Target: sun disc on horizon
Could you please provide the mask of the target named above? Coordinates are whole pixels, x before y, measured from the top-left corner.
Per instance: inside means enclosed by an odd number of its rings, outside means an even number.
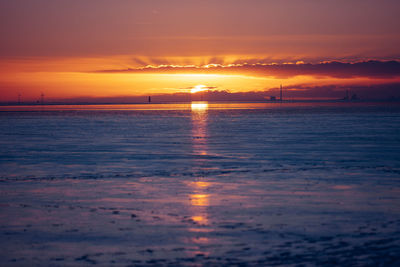
[[[203,91],[207,91],[208,89],[208,87],[204,85],[198,85],[194,86],[194,87],[190,89],[190,93],[195,93]]]

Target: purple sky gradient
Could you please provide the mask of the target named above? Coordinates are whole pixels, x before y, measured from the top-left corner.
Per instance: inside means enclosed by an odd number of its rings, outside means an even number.
[[[301,57],[307,59],[328,57],[337,58],[354,56],[360,58],[387,58],[399,56],[400,37],[399,33],[400,17],[397,13],[400,9],[400,2],[396,0],[346,0],[325,1],[309,0],[282,0],[276,1],[254,0],[206,0],[202,1],[182,0],[150,0],[146,1],[124,0],[98,0],[94,1],[66,0],[20,0],[2,1],[0,3],[0,34],[2,38],[0,45],[0,57],[22,57],[61,56],[103,56],[121,54],[129,54],[143,56],[193,56],[233,54],[253,54],[280,57]]]

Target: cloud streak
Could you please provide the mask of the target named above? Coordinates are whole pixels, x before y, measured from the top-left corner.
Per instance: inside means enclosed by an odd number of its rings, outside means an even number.
[[[319,77],[343,78],[354,78],[358,77],[382,79],[400,77],[400,61],[371,61],[348,63],[335,61],[318,63],[314,64],[301,62],[281,64],[253,63],[240,63],[223,65],[219,63],[213,63],[199,66],[193,65],[148,65],[144,67],[136,68],[100,70],[93,71],[97,73],[148,73],[171,74],[189,73],[210,74],[240,74],[272,77],[279,78],[289,78],[303,75]]]

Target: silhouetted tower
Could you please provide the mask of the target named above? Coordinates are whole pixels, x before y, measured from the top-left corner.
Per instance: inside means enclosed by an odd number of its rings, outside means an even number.
[[[43,106],[44,102],[44,95],[42,92],[40,98],[40,102]]]
[[[148,103],[151,103],[151,96],[148,96]]]
[[[349,90],[346,90],[346,93],[345,100],[349,100]]]
[[[22,94],[18,93],[18,104],[21,104],[21,95]]]
[[[280,100],[282,103],[283,98],[282,97],[282,83],[280,86]]]

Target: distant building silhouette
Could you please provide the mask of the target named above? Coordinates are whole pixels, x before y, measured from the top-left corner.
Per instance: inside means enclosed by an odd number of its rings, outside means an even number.
[[[280,86],[280,101],[282,102],[283,101],[282,88],[282,83]]]
[[[151,96],[148,96],[148,103],[151,103]]]
[[[349,101],[359,100],[359,97],[355,93],[351,95],[351,98],[350,96],[350,92],[347,88],[345,96],[342,100]]]
[[[276,97],[274,96],[270,96],[270,101],[276,101]]]
[[[349,100],[349,91],[347,88],[346,93],[344,100]]]

